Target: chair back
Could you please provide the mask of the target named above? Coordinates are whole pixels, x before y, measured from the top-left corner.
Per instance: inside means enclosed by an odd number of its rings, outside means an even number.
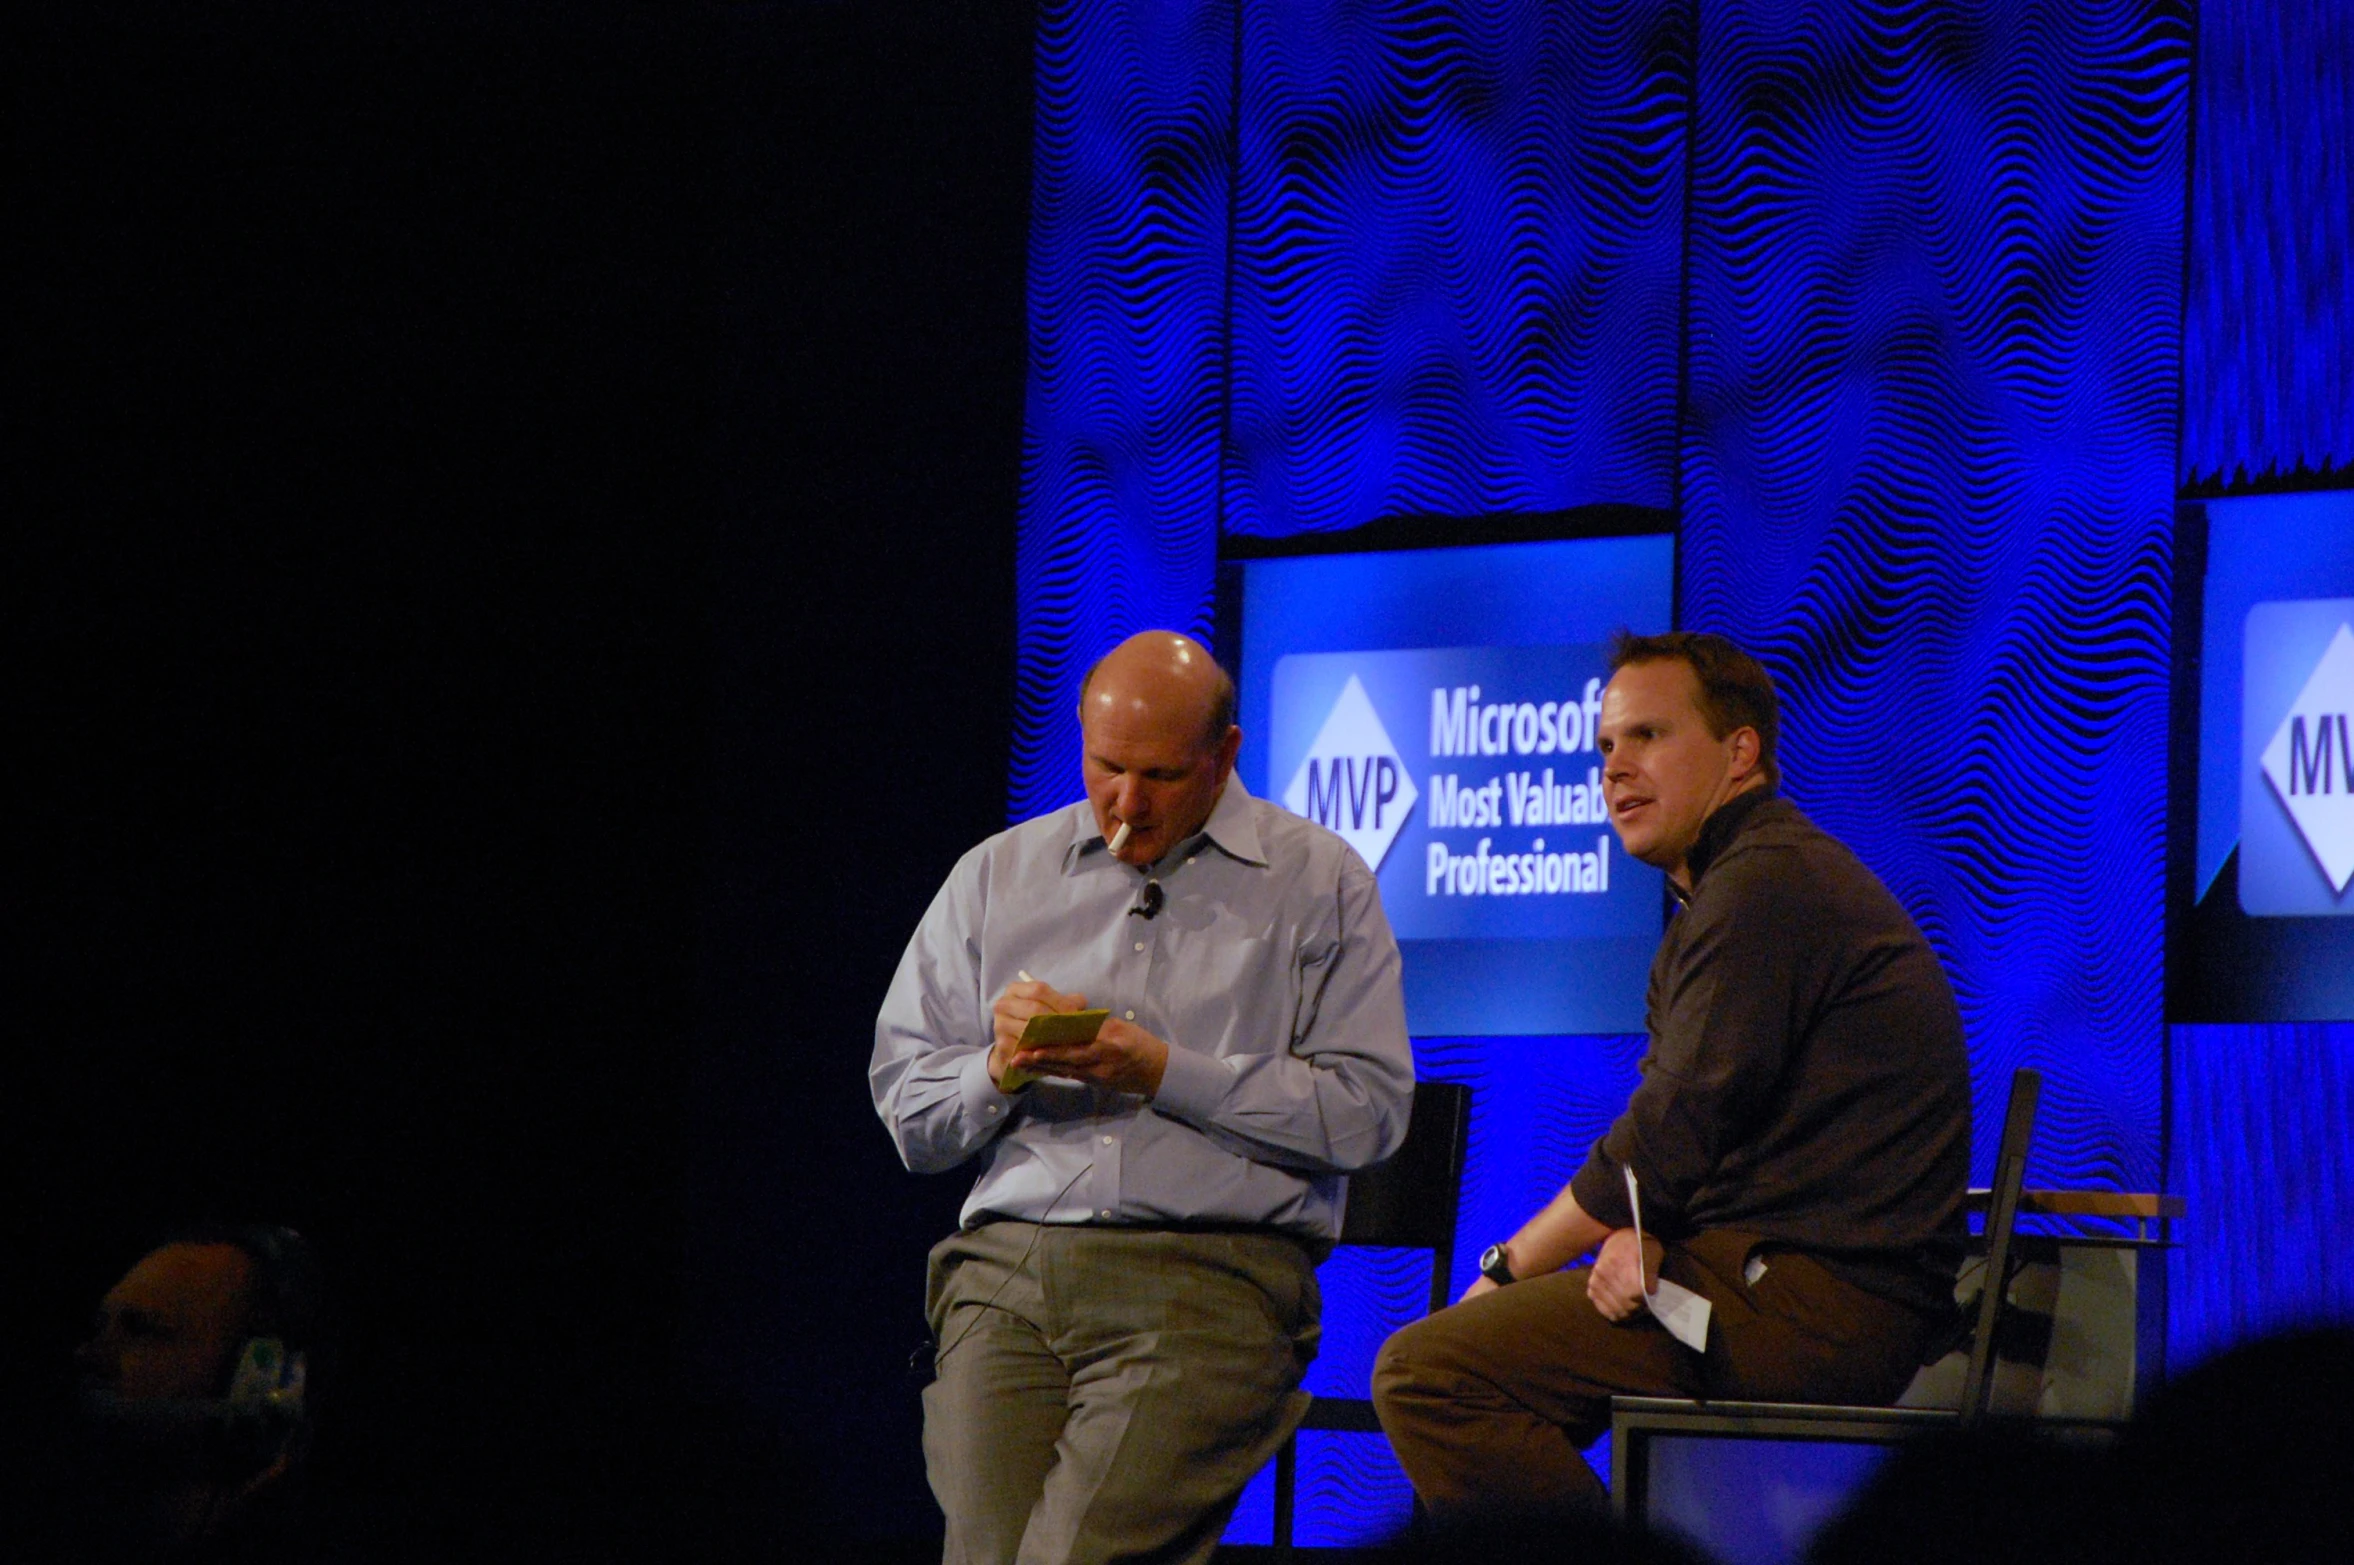
[[[1468,1140],[1471,1088],[1459,1083],[1423,1081],[1416,1084],[1408,1132],[1401,1149],[1383,1164],[1350,1175],[1340,1244],[1429,1248],[1435,1252],[1432,1270],[1432,1310],[1445,1307],[1453,1268],[1458,1195]]]
[[[2014,1074],[1990,1192],[1985,1228],[1987,1247],[1986,1267],[1971,1336],[1970,1357],[1959,1410],[1963,1424],[1974,1423],[1984,1415],[1991,1387],[1999,1316],[2008,1290],[2010,1256],[2032,1132],[2040,1097],[2041,1075],[2031,1068],[2019,1068]]]

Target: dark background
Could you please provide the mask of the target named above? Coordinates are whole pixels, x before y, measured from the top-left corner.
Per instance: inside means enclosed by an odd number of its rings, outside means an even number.
[[[957,852],[1001,823],[1012,644],[1033,13],[1022,5],[383,4],[45,7],[6,25],[17,403],[9,491],[14,782],[6,930],[16,991],[6,1267],[24,1315],[7,1355],[11,1395],[53,1393],[91,1305],[159,1228],[204,1213],[291,1222],[324,1252],[345,1331],[320,1446],[324,1481],[361,1555],[728,1559],[830,1538],[922,1556],[939,1525],[923,1490],[907,1352],[919,1334],[922,1251],[951,1225],[962,1186],[901,1171],[863,1086],[872,1015],[905,937]]]

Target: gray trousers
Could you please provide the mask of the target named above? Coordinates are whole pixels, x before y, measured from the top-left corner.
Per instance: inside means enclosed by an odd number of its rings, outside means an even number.
[[[1307,1241],[1271,1232],[1193,1232],[997,1222],[946,1239],[930,1254],[928,1316],[939,1347],[938,1377],[924,1393],[924,1445],[930,1484],[947,1518],[945,1565],[1081,1565],[1130,1560],[1207,1561],[1243,1488],[1297,1426],[1310,1400],[1298,1387],[1319,1339],[1315,1251]]]

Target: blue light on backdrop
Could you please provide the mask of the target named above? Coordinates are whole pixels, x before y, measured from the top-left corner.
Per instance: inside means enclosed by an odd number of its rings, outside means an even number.
[[[1953,976],[1973,1054],[1979,1169],[1989,1167],[2005,1083],[2019,1064],[2046,1072],[2032,1177],[2054,1183],[2151,1189],[2158,1177],[2173,412],[2190,33],[2186,6],[1796,7],[1760,0],[1704,7],[1693,184],[1682,618],[1757,649],[1786,688],[1788,792],[1882,876],[1923,926]]]
[[[2196,155],[2190,170],[2179,481],[2207,493],[2300,479],[2347,489],[2354,471],[2354,275],[2346,237],[2354,202],[2354,10],[2333,0],[2206,0],[2200,5],[2195,89]],[[2180,1364],[2266,1329],[2354,1312],[2354,1022],[2170,1028],[2166,1182],[2189,1199],[2168,1263],[2170,1354]],[[2211,516],[2247,502],[2211,504]]]
[[[1600,503],[1664,507],[1673,501],[1684,127],[1691,9],[1680,2],[1568,7],[1551,0],[1410,4],[1307,0],[1242,8],[1230,426],[1224,465],[1227,530],[1240,535],[1281,536],[1353,527],[1375,516],[1547,511]]]
[[[1218,531],[1218,466],[1226,404],[1227,225],[1232,198],[1234,6],[1185,0],[1069,0],[1040,7],[1028,293],[1029,347],[1017,537],[1017,670],[1008,796],[1011,818],[1024,819],[1079,797],[1076,680],[1093,657],[1138,629],[1173,626],[1208,638]]]
[[[1071,685],[1086,659],[1141,624],[1208,629],[1219,534],[1279,537],[1411,513],[1451,517],[1629,502],[1679,511],[1680,620],[1754,645],[1787,688],[1790,791],[1890,881],[1947,960],[1964,1003],[1982,1106],[2019,1062],[2048,1073],[2033,1180],[2183,1190],[2194,1240],[2222,1242],[2224,1217],[2267,1229],[2268,1267],[2175,1262],[2173,1343],[2188,1352],[2303,1311],[2344,1308],[2346,1029],[2177,1029],[2170,1066],[2161,1010],[2173,500],[2178,486],[2344,469],[2354,458],[2354,335],[2344,311],[2354,24],[2326,1],[2207,0],[2179,0],[2085,7],[1852,3],[1202,5],[1076,2],[1048,8],[1040,48],[1013,813],[1026,816],[1076,793]],[[1478,1087],[1466,1239],[1503,1232],[1556,1185],[1623,1095],[1639,1039],[1421,1039],[1423,1067]],[[1373,1440],[1305,1453],[1302,1542],[1372,1537],[1400,1500]],[[1359,1389],[1372,1344],[1420,1285],[1377,1256],[1332,1275],[1321,1387]],[[2331,1112],[2287,1103],[2292,1072],[2318,1071]],[[1230,1536],[1266,1536],[1256,1498]]]
[[[2354,250],[2346,238],[2354,207],[2354,9],[2337,0],[2206,0],[2200,5],[2195,100],[2197,154],[2191,172],[2188,218],[2190,257],[2181,379],[2183,408],[2178,470],[2184,486],[2203,488],[2354,468],[2354,331],[2348,327],[2347,301],[2354,296]]]
[[[2260,1333],[2325,1320],[2354,1321],[2354,1159],[2347,1155],[2348,1126],[2354,1125],[2354,1024],[2181,1025],[2172,1029],[2170,1071],[2175,1111],[2169,1150],[2169,1180],[2189,1195],[2187,1220],[2175,1225],[2179,1244],[2169,1267],[2170,1355],[2184,1364]]]

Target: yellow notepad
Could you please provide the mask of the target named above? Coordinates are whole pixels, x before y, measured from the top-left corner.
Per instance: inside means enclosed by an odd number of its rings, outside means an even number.
[[[1075,1012],[1042,1013],[1029,1019],[1019,1042],[1023,1049],[1092,1043],[1110,1014],[1109,1009],[1092,1009]],[[1044,1077],[1037,1073],[1008,1066],[1000,1083],[1001,1091],[1012,1093]]]

